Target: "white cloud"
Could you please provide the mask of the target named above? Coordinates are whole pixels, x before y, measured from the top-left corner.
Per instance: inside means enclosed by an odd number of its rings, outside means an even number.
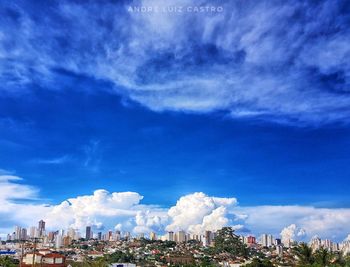
[[[350,234],[343,240],[346,241],[350,241]]]
[[[224,198],[210,197],[200,192],[181,197],[174,206],[169,209],[168,214],[171,220],[170,224],[165,228],[168,230],[175,231],[184,230],[192,232],[203,232],[205,229],[210,230],[215,230],[227,224],[231,221],[227,216],[227,208],[232,208],[236,205],[237,201],[235,198]]]
[[[1,187],[0,201],[6,201],[18,199],[35,199],[37,196],[38,190],[34,187],[17,183],[22,181],[22,178],[17,176],[11,175],[0,175],[0,189]]]
[[[35,187],[19,183],[24,181],[21,177],[11,175],[0,175],[0,228],[4,228],[8,229],[9,226],[13,226],[14,224],[23,223],[23,222],[31,224],[37,222],[37,218],[46,213],[49,209],[43,204],[35,204],[31,203],[21,204],[20,201],[23,200],[28,200],[32,201],[38,199],[38,194],[39,190]]]
[[[318,208],[310,206],[287,206],[267,206],[245,207],[237,207],[238,211],[247,215],[247,219],[245,221],[245,226],[256,233],[262,233],[267,232],[275,234],[277,237],[279,234],[278,229],[283,229],[286,225],[295,224],[299,228],[304,230],[306,234],[303,239],[310,238],[315,235],[318,235],[323,238],[327,237],[336,239],[337,240],[342,240],[347,233],[350,232],[350,227],[348,223],[350,220],[350,208]],[[299,240],[303,238],[302,231],[296,236]]]
[[[63,155],[63,156],[55,158],[43,159],[35,159],[31,162],[38,164],[60,164],[65,163],[71,160],[71,157],[68,155]]]
[[[225,198],[209,196],[201,192],[191,194],[180,197],[176,204],[168,209],[153,205],[145,205],[141,203],[143,196],[135,192],[115,192],[111,193],[103,189],[97,190],[91,195],[76,196],[68,199],[57,205],[44,203],[39,197],[37,189],[31,186],[25,185],[20,177],[8,175],[0,175],[0,182],[1,193],[0,198],[0,230],[2,235],[12,230],[13,225],[20,225],[25,226],[36,225],[38,220],[43,219],[47,222],[47,226],[52,229],[58,229],[71,227],[83,230],[85,226],[92,225],[99,229],[115,229],[137,233],[146,233],[152,231],[158,232],[183,230],[193,233],[199,233],[205,230],[215,230],[227,225],[233,226],[237,231],[250,232],[256,235],[269,232],[277,237],[281,234],[285,238],[300,240],[310,239],[313,235],[318,235],[323,238],[330,238],[341,241],[349,233],[350,209],[346,208],[317,208],[310,206],[253,206],[249,207],[239,206],[235,198]],[[23,198],[27,202],[20,202]],[[281,233],[279,231],[284,228]]]
[[[136,215],[139,208],[139,202],[143,197],[137,193],[133,192],[110,193],[105,190],[96,190],[93,195],[79,196],[75,198],[71,198],[58,205],[52,207],[52,210],[43,217],[48,223],[50,225],[70,227],[81,229],[87,225],[95,225],[98,223],[106,223],[112,220],[118,221],[116,220],[126,221],[127,219]]]
[[[0,52],[0,59],[5,59],[0,76],[4,91],[17,86],[24,88],[33,83],[40,83],[43,87],[56,88],[57,70],[61,69],[68,73],[85,75],[114,84],[116,92],[156,111],[172,110],[194,112],[211,112],[217,110],[224,110],[233,117],[262,117],[281,122],[293,120],[297,122],[318,123],[348,120],[350,98],[347,93],[350,82],[349,44],[350,36],[346,28],[339,27],[348,23],[339,7],[332,5],[332,1],[323,1],[316,4],[293,2],[276,3],[265,1],[258,3],[245,3],[245,7],[234,1],[220,2],[224,9],[223,13],[153,12],[127,12],[127,6],[123,7],[111,3],[83,5],[65,2],[52,9],[55,14],[37,15],[38,20],[33,20],[29,11],[19,5],[10,7],[18,16],[18,20],[8,19],[2,29]],[[156,6],[161,9],[170,5],[162,1],[133,1],[134,6]],[[207,5],[207,1],[176,0],[170,6]],[[61,20],[67,26],[63,30]],[[46,39],[45,44],[37,40]],[[46,18],[43,24],[40,18]],[[54,18],[60,18],[59,24]]]
[[[301,237],[305,236],[306,233],[304,229],[300,228],[297,227],[296,224],[292,224],[287,227],[283,228],[280,234],[281,235],[282,243],[286,244],[287,243],[290,241],[295,241],[296,236],[297,237]]]

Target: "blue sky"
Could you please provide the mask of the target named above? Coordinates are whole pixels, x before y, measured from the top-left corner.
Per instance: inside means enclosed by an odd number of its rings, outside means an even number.
[[[141,204],[167,208],[176,204],[180,197],[201,191],[210,196],[237,198],[243,213],[248,213],[253,206],[297,206],[349,214],[350,204],[349,193],[350,101],[350,57],[349,4],[344,1],[308,1],[297,3],[293,1],[200,1],[195,4],[190,1],[176,1],[172,4],[185,10],[177,13],[129,11],[130,7],[167,7],[160,1],[104,1],[100,2],[62,1],[6,1],[0,10],[0,174],[19,178],[3,178],[3,187],[18,186],[19,190],[29,190],[27,195],[3,198],[4,203],[28,203],[32,205],[56,205],[67,199],[91,194],[99,188],[112,192],[137,192],[144,197]],[[220,6],[223,11],[196,13],[186,11],[187,6]],[[324,230],[324,235],[339,238],[350,232],[349,227],[340,225],[338,229]],[[0,221],[4,230],[18,222],[15,217]],[[292,217],[281,228],[309,216],[314,210],[303,217]],[[246,230],[265,232],[248,220]],[[98,220],[91,214],[89,223]],[[109,218],[115,225],[120,219]],[[282,229],[267,229],[276,233]]]

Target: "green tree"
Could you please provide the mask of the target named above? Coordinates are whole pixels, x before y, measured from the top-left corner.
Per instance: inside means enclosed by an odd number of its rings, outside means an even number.
[[[8,256],[0,256],[0,266],[3,267],[13,267],[18,266],[18,263],[12,258]]]
[[[267,259],[263,259],[263,260],[258,258],[254,258],[251,263],[244,265],[246,267],[273,267],[274,265]]]
[[[117,251],[109,255],[107,255],[105,256],[105,260],[109,263],[113,263],[124,262],[126,263],[133,262],[135,259],[133,255],[129,253],[125,253],[121,251]]]
[[[323,248],[319,248],[314,254],[315,262],[318,266],[329,266],[331,264],[332,254],[327,250]]]
[[[215,246],[214,248],[216,253],[228,253],[232,255],[233,256],[242,256],[247,257],[249,253],[249,251],[245,244],[240,240],[238,236],[234,234],[234,230],[230,227],[223,227],[222,229],[217,231],[217,235],[215,238]]]
[[[312,249],[305,243],[301,243],[301,244],[293,248],[293,253],[296,257],[298,266],[306,267],[307,266],[311,266],[314,262],[315,261]]]
[[[199,264],[202,267],[208,267],[215,266],[214,262],[207,256],[206,256],[202,258]]]

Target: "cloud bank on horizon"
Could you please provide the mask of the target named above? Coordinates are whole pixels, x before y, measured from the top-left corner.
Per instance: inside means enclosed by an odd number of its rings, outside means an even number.
[[[350,115],[350,50],[349,3],[345,1],[239,1],[198,1],[182,0],[172,1],[172,6],[206,6],[219,5],[223,8],[222,12],[195,13],[191,12],[130,12],[129,6],[151,6],[164,7],[164,1],[147,1],[93,2],[82,4],[74,1],[26,2],[2,2],[0,27],[0,93],[18,95],[38,87],[59,90],[75,90],[75,76],[86,76],[107,82],[113,91],[154,111],[176,111],[206,113],[220,110],[236,118],[246,117],[261,118],[270,121],[309,124],[348,122]],[[98,90],[85,85],[85,90]]]
[[[86,226],[93,226],[94,230],[103,231],[116,229],[124,231],[130,231],[136,234],[141,233],[175,231],[184,230],[190,233],[202,233],[206,230],[214,231],[228,225],[232,227],[241,234],[252,234],[259,235],[263,233],[269,233],[289,239],[298,240],[309,239],[315,235],[336,240],[343,240],[349,233],[350,208],[317,208],[309,206],[254,206],[246,207],[238,205],[236,198],[213,197],[200,192],[189,194],[181,197],[174,206],[168,208],[157,205],[141,204],[143,196],[136,192],[115,192],[111,193],[105,190],[97,190],[91,195],[76,196],[63,201],[59,204],[46,204],[40,199],[36,188],[26,185],[20,177],[7,175],[0,175],[0,184],[3,193],[0,199],[0,234],[4,235],[13,231],[12,226],[17,225],[25,227],[36,225],[38,220],[44,219],[49,229],[66,229],[71,227],[83,231]],[[25,192],[21,195],[12,194],[15,192]]]

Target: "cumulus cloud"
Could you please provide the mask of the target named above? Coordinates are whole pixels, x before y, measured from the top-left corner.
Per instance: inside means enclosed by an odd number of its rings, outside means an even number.
[[[104,224],[111,225],[111,223],[120,222],[126,222],[132,217],[136,216],[139,210],[148,207],[141,207],[139,204],[143,197],[139,194],[135,192],[130,192],[110,193],[105,190],[97,190],[91,195],[80,196],[68,199],[58,205],[52,206],[52,210],[45,215],[44,218],[48,223],[50,225],[58,227],[58,226],[71,227],[81,229],[88,225],[94,226]]]
[[[115,91],[156,111],[172,110],[194,112],[210,112],[221,109],[234,117],[256,117],[281,122],[321,123],[348,120],[350,113],[349,104],[350,58],[348,14],[340,2],[328,1],[317,2],[220,1],[223,12],[194,13],[190,12],[129,12],[126,2],[110,3],[91,3],[84,5],[71,2],[50,2],[38,9],[22,3],[3,2],[0,41],[0,50],[2,90],[16,92],[25,90],[36,84],[46,88],[61,89],[74,87],[70,82],[77,74],[111,82]],[[170,2],[172,6],[217,6],[218,2],[178,0]],[[163,1],[133,1],[132,6],[156,6],[161,9],[170,4]],[[60,88],[55,81],[60,79]]]
[[[194,233],[200,233],[206,230],[216,230],[228,224],[230,221],[227,215],[227,208],[232,208],[238,201],[234,198],[224,198],[210,197],[203,193],[199,192],[193,194],[187,195],[180,198],[174,206],[169,209],[168,214],[171,219],[170,224],[165,228],[169,231],[174,231],[185,230]]]
[[[283,243],[287,243],[290,241],[295,241],[296,236],[297,237],[301,237],[305,236],[306,233],[304,229],[300,228],[297,227],[296,224],[292,224],[288,226],[284,228],[283,228],[280,234],[281,238]]]
[[[295,224],[297,228],[296,236],[300,239],[310,238],[315,235],[319,235],[323,238],[327,237],[342,240],[344,237],[350,230],[348,223],[347,223],[350,219],[350,209],[346,208],[318,208],[310,206],[268,206],[246,207],[237,207],[238,211],[247,215],[244,225],[254,232],[263,233],[265,232],[272,233],[278,237],[279,233],[276,229],[281,229],[288,225]],[[303,229],[302,232],[298,230]]]
[[[161,232],[164,230],[164,226],[166,225],[168,221],[168,217],[165,211],[160,209],[158,210],[154,210],[151,212],[150,210],[142,211],[138,211],[135,217],[135,221],[136,225],[133,229],[133,232],[138,233],[148,233],[152,231]]]
[[[90,225],[97,229],[112,229],[139,233],[175,231],[184,230],[190,233],[202,233],[206,230],[214,231],[224,226],[230,225],[237,231],[243,233],[250,232],[256,235],[264,233],[271,233],[276,237],[280,235],[284,238],[299,240],[308,239],[317,234],[323,238],[330,238],[341,241],[349,233],[350,209],[342,208],[317,208],[309,206],[259,206],[247,207],[238,205],[236,198],[226,198],[209,196],[201,192],[181,196],[174,206],[167,208],[154,205],[148,205],[142,204],[143,196],[136,192],[109,192],[102,189],[96,190],[90,195],[75,196],[57,204],[45,204],[45,201],[40,199],[38,190],[32,186],[26,185],[20,177],[8,175],[0,175],[0,182],[1,193],[0,198],[0,234],[5,234],[12,231],[13,225],[21,225],[26,227],[37,224],[37,220],[44,219],[47,223],[48,228],[52,229],[73,228],[83,230],[85,226]],[[282,232],[278,231],[283,228]]]

